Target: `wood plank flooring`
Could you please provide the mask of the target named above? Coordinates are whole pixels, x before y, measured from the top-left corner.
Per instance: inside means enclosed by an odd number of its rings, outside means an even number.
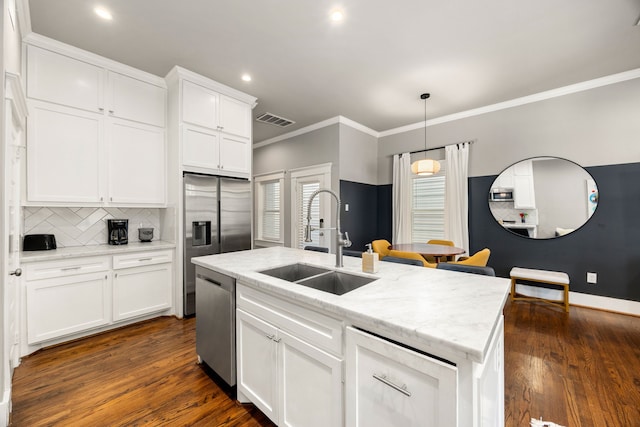
[[[203,367],[196,364],[195,341],[195,319],[180,320],[168,316],[40,351],[25,358],[14,373],[12,426],[274,426],[271,422],[252,405],[241,405],[230,398],[230,390],[213,382]],[[507,304],[505,312],[505,419],[507,427],[527,427],[531,417],[542,417],[568,427],[609,426],[640,427],[640,318],[575,307],[567,314],[558,308],[536,303],[517,302]]]

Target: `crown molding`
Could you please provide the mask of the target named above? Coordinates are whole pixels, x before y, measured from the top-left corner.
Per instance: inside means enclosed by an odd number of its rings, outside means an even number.
[[[329,119],[283,134],[260,142],[253,145],[254,149],[259,148],[278,142],[304,134],[336,124],[343,124],[370,135],[376,138],[380,137],[378,132],[343,116],[336,116]]]
[[[432,126],[461,119],[506,109],[546,100],[588,90],[613,84],[635,79],[640,77],[640,68],[636,69],[603,77],[562,87],[515,99],[457,113],[452,114],[432,119],[426,121],[426,127]],[[379,137],[384,137],[424,128],[425,122],[420,122],[380,132]]]

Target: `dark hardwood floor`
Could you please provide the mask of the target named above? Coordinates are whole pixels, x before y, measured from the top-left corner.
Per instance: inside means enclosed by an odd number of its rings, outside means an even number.
[[[43,350],[24,358],[14,375],[12,426],[198,426],[274,426],[271,422],[252,405],[241,405],[230,398],[230,390],[216,384],[196,361],[195,344],[195,319],[179,320],[171,317],[157,319]],[[640,427],[640,318],[575,307],[567,314],[558,308],[536,303],[516,302],[505,307],[505,420],[508,427],[529,426],[530,417],[542,417],[568,427],[607,426]]]

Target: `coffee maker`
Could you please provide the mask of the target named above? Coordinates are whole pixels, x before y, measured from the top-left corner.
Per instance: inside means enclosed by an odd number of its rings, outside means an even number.
[[[128,243],[128,219],[107,219],[108,231],[108,243],[111,245],[122,245]]]

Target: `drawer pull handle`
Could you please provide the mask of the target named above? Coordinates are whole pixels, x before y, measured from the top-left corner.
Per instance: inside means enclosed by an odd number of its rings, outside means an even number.
[[[150,261],[153,259],[151,258],[141,258],[137,261],[143,262],[144,261]]]
[[[407,386],[403,384],[404,385],[400,386],[394,383],[387,379],[386,375],[382,374],[382,375],[373,374],[373,378],[381,382],[402,393],[409,397],[411,396],[411,393],[407,390]]]
[[[63,271],[79,270],[82,267],[78,266],[73,266],[75,267],[67,267],[60,269]]]

